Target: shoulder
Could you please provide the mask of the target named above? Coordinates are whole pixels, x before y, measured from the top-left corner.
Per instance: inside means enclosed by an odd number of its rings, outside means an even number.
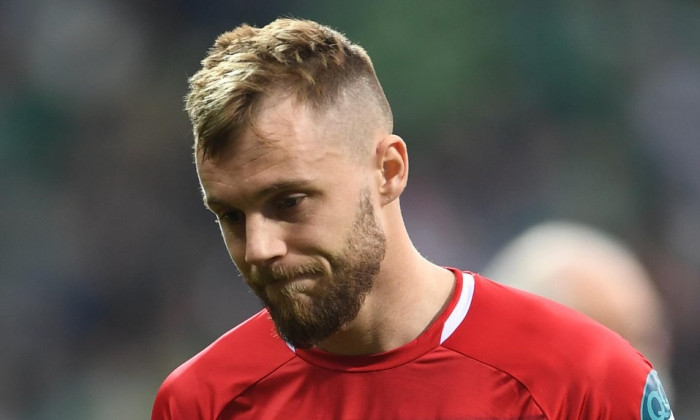
[[[285,363],[294,358],[294,354],[276,334],[274,325],[264,310],[223,335],[199,353],[173,371],[165,380],[158,391],[153,409],[153,419],[182,419],[215,418],[217,413],[229,402],[258,381]]]
[[[626,416],[635,411],[637,417],[646,380],[652,368],[648,361],[617,334],[570,308],[538,296],[493,282],[476,274],[473,300],[467,316],[453,336],[444,345],[505,373],[524,385],[538,404],[548,413],[557,418],[569,416],[563,409],[582,410],[595,418],[592,409],[622,414],[617,418],[636,418]]]
[[[565,360],[569,359],[594,363],[598,353],[613,354],[620,352],[633,355],[636,360],[640,358],[639,354],[618,334],[577,311],[563,305],[537,295],[494,282],[479,275],[474,275],[474,293],[468,314],[460,329],[462,334],[478,335],[487,346],[510,343],[512,348],[517,343],[518,353],[540,353],[547,352],[549,361],[554,355]],[[597,354],[582,354],[586,349],[597,349]]]

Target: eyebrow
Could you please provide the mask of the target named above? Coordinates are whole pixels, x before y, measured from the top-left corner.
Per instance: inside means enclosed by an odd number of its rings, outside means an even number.
[[[298,179],[294,180],[282,181],[266,187],[254,193],[253,198],[257,200],[279,193],[280,191],[297,190],[309,188],[311,181],[306,179]],[[203,190],[203,201],[206,208],[212,211],[212,207],[229,207],[225,200],[219,198],[214,196],[207,197]]]

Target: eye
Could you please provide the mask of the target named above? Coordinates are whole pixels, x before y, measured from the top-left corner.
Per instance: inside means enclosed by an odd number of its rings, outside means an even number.
[[[289,196],[279,200],[276,204],[277,209],[282,210],[286,210],[291,209],[298,206],[305,197],[302,195],[295,195],[293,196]]]
[[[244,217],[243,213],[239,210],[233,211],[228,211],[217,215],[218,220],[220,223],[223,222],[229,224],[237,224],[243,221]]]

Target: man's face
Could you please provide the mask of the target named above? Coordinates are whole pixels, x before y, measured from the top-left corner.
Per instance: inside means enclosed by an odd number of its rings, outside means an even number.
[[[341,147],[336,125],[314,117],[304,107],[290,99],[278,98],[276,102],[268,101],[259,113],[255,133],[250,130],[226,147],[217,158],[203,159],[197,155],[198,172],[208,206],[216,213],[230,255],[251,288],[268,309],[281,336],[297,347],[304,348],[316,345],[354,319],[372,286],[385,252],[385,236],[375,214],[371,190],[372,158],[348,157],[347,147]]]

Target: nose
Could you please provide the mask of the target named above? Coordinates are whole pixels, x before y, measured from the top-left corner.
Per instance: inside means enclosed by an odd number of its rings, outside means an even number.
[[[246,226],[245,260],[248,265],[263,265],[285,255],[286,251],[286,244],[284,240],[282,228],[279,224],[272,220],[268,219],[261,215],[255,215],[247,218]]]

